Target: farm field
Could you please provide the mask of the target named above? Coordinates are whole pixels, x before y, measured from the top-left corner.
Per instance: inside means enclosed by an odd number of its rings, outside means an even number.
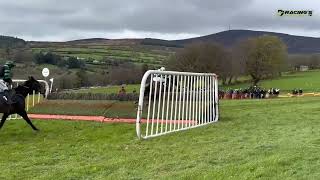
[[[140,46],[142,47],[124,46],[118,46],[114,45],[110,46],[106,45],[102,46],[89,45],[85,47],[81,46],[77,47],[79,45],[74,45],[70,47],[66,47],[57,45],[52,47],[33,47],[32,50],[33,52],[48,51],[64,56],[72,56],[87,59],[92,59],[98,61],[100,61],[106,58],[110,60],[114,60],[130,62],[139,64],[143,64],[158,65],[163,64],[163,61],[167,59],[173,52],[172,51],[158,50],[157,51],[156,47],[149,49],[151,48]]]
[[[301,88],[305,92],[320,92],[320,71],[318,70],[313,70],[315,71],[301,72],[297,72],[289,74],[288,73],[279,78],[269,80],[265,80],[261,81],[260,86],[267,89],[272,88],[280,88],[281,92],[284,93],[288,93],[292,91],[293,89],[297,88]],[[76,90],[75,90],[71,92],[94,93],[118,93],[121,87],[122,86],[115,86],[105,87]],[[221,86],[220,85],[221,89],[236,88],[246,88],[250,86],[250,83],[241,83],[237,84],[228,86]],[[133,92],[134,89],[137,93],[140,89],[140,84],[130,84],[132,85],[127,85],[126,88],[127,92]],[[248,80],[248,78],[244,78],[242,79]]]
[[[296,88],[300,88],[306,92],[320,92],[320,72],[319,70],[315,70],[313,71],[302,72],[298,72],[287,74],[285,74],[281,77],[274,79],[261,81],[260,86],[267,89],[272,88],[279,88],[283,92],[291,92],[292,90]],[[244,88],[249,87],[250,83],[241,83],[239,84],[222,87],[223,89],[232,88]]]
[[[266,100],[221,101],[220,111],[221,115],[219,122],[211,125],[139,142],[135,134],[135,124],[110,124],[91,122],[47,121],[34,120],[35,125],[42,130],[37,133],[33,132],[24,121],[18,120],[8,121],[0,132],[0,145],[1,149],[0,156],[1,179],[156,179],[180,178],[197,179],[254,179],[258,178],[271,179],[313,179],[319,177],[320,156],[318,152],[320,148],[319,129],[320,98],[311,97],[307,98],[289,98]],[[135,116],[132,110],[131,116]]]
[[[104,87],[99,87],[86,89],[74,90],[70,91],[70,92],[81,93],[106,93],[108,94],[115,93],[117,94],[121,88],[123,86],[119,85],[112,85],[114,86]],[[131,92],[136,91],[136,93],[139,93],[140,89],[140,84],[129,84],[125,86],[125,89],[127,93],[133,93]]]
[[[34,108],[30,109],[29,113],[42,114],[52,114],[75,115],[98,116],[102,116],[114,118],[120,117],[123,118],[133,118],[136,114],[136,110],[137,106],[134,102],[128,101],[99,101],[89,100],[91,101],[83,100],[46,100],[41,103],[36,105]]]

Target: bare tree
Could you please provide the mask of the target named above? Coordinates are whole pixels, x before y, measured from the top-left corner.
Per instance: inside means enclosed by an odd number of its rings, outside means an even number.
[[[171,70],[185,71],[196,72],[209,72],[218,74],[221,79],[225,83],[227,79],[232,73],[232,68],[231,57],[230,53],[225,48],[220,45],[213,43],[196,43],[188,46],[180,51],[168,60],[166,64],[166,67]]]
[[[264,78],[271,77],[278,75],[285,68],[287,55],[287,50],[285,45],[278,37],[265,35],[257,38],[253,38],[248,40],[240,46],[243,54],[242,54],[245,59],[246,65],[246,73],[252,77],[253,85],[257,85],[260,80]]]

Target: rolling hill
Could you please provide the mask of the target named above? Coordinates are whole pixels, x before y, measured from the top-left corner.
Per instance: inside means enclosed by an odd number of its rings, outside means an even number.
[[[210,35],[193,38],[180,40],[168,41],[156,39],[144,39],[141,44],[159,45],[163,45],[171,47],[183,47],[189,44],[197,42],[215,42],[223,45],[226,47],[232,47],[236,43],[240,41],[245,40],[249,38],[256,37],[264,35],[271,35],[276,36],[283,40],[285,44],[286,44],[288,48],[288,52],[292,54],[320,53],[320,38],[300,36],[291,35],[282,33],[269,32],[263,31],[241,30],[228,30],[230,31],[225,31]]]
[[[30,41],[25,41],[21,39],[3,36],[0,36],[0,47],[6,47],[13,44],[12,42],[15,42],[17,46],[12,47],[21,47],[25,46],[32,49],[33,52],[44,51],[50,51],[65,56],[73,56],[85,59],[89,58],[97,61],[106,60],[128,62],[132,62],[138,64],[146,64],[154,66],[161,66],[166,59],[180,49],[192,43],[199,42],[215,42],[223,45],[229,48],[236,44],[238,42],[250,38],[265,35],[270,35],[277,36],[283,40],[287,46],[289,54],[307,54],[320,53],[320,38],[311,37],[297,36],[287,34],[263,31],[241,30],[229,30],[205,36],[179,40],[167,40],[147,38],[143,39],[118,39],[96,38],[82,39],[63,42],[52,42]]]

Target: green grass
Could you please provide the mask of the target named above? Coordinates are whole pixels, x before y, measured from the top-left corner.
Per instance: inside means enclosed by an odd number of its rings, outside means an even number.
[[[89,115],[102,116],[105,112],[114,102],[112,101],[86,101],[66,100],[46,100],[35,106],[34,108],[30,109],[30,113],[49,114],[55,114],[74,115]]]
[[[92,58],[96,60],[101,60],[106,57],[110,59],[117,60],[121,60],[140,64],[143,63],[152,65],[157,63],[157,65],[162,64],[165,59],[169,56],[168,52],[164,51],[153,51],[153,49],[143,49],[134,47],[124,46],[99,46],[77,47],[63,47],[55,46],[57,47],[39,48],[32,48],[33,52],[39,52],[42,50],[47,51],[51,51],[58,54],[65,56],[72,56],[84,58],[89,59],[87,58]]]
[[[121,86],[117,85],[113,86],[105,87],[101,87],[86,89],[74,90],[71,92],[82,93],[105,93],[109,94],[114,93],[118,93],[121,88]],[[127,93],[131,93],[135,90],[138,94],[140,90],[140,84],[130,84],[125,86],[125,89]]]
[[[320,70],[314,70],[316,71],[300,72],[293,73],[287,74],[282,75],[284,76],[274,79],[261,81],[260,86],[264,88],[280,88],[282,91],[289,92],[296,88],[301,88],[306,92],[319,92],[320,90]],[[223,87],[224,89],[229,88],[245,88],[250,86],[250,84],[248,83],[242,83],[240,84],[233,85],[231,86],[227,86]]]
[[[137,105],[133,102],[121,101],[97,101],[91,100],[93,101],[79,100],[47,100],[38,104],[34,107],[30,109],[29,113],[48,114],[52,114],[75,115],[82,115],[95,116],[116,117],[129,118],[135,116],[136,112]]]
[[[320,133],[319,128],[320,98],[290,98],[266,100],[221,101],[221,116],[219,122],[211,125],[148,140],[142,141],[137,140],[135,133],[135,125],[125,124],[108,124],[89,122],[51,121],[33,121],[42,130],[36,134],[21,120],[8,121],[0,132],[0,166],[1,170],[0,179],[258,179],[317,179],[320,175],[319,171],[320,161]]]
[[[320,70],[316,70],[314,71],[303,72],[287,73],[285,74],[281,77],[269,80],[264,80],[260,82],[260,86],[267,89],[272,88],[280,88],[282,93],[286,93],[290,92],[294,89],[297,88],[301,88],[306,92],[320,92]],[[109,87],[102,87],[89,89],[77,90],[73,92],[80,92],[103,93],[116,93],[120,90],[121,86],[111,86]],[[239,83],[241,84],[237,84],[229,86],[219,86],[223,89],[232,88],[246,88],[250,86],[250,83]],[[127,85],[126,88],[127,92],[131,92],[135,89],[138,93],[140,88],[138,84],[133,84],[131,85]],[[243,80],[248,81],[248,77],[242,77],[238,80]]]

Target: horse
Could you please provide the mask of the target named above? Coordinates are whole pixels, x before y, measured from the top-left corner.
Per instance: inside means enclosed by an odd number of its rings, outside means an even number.
[[[0,124],[0,130],[8,117],[12,114],[17,114],[21,116],[31,127],[31,128],[36,131],[40,130],[38,129],[34,126],[29,118],[25,109],[25,99],[27,95],[33,93],[33,91],[39,92],[41,89],[41,84],[35,79],[31,76],[28,80],[23,83],[23,84],[19,85],[11,90],[10,91],[11,97],[10,97],[12,102],[13,103],[9,104],[2,98],[0,98],[0,113],[4,113],[3,114]]]

